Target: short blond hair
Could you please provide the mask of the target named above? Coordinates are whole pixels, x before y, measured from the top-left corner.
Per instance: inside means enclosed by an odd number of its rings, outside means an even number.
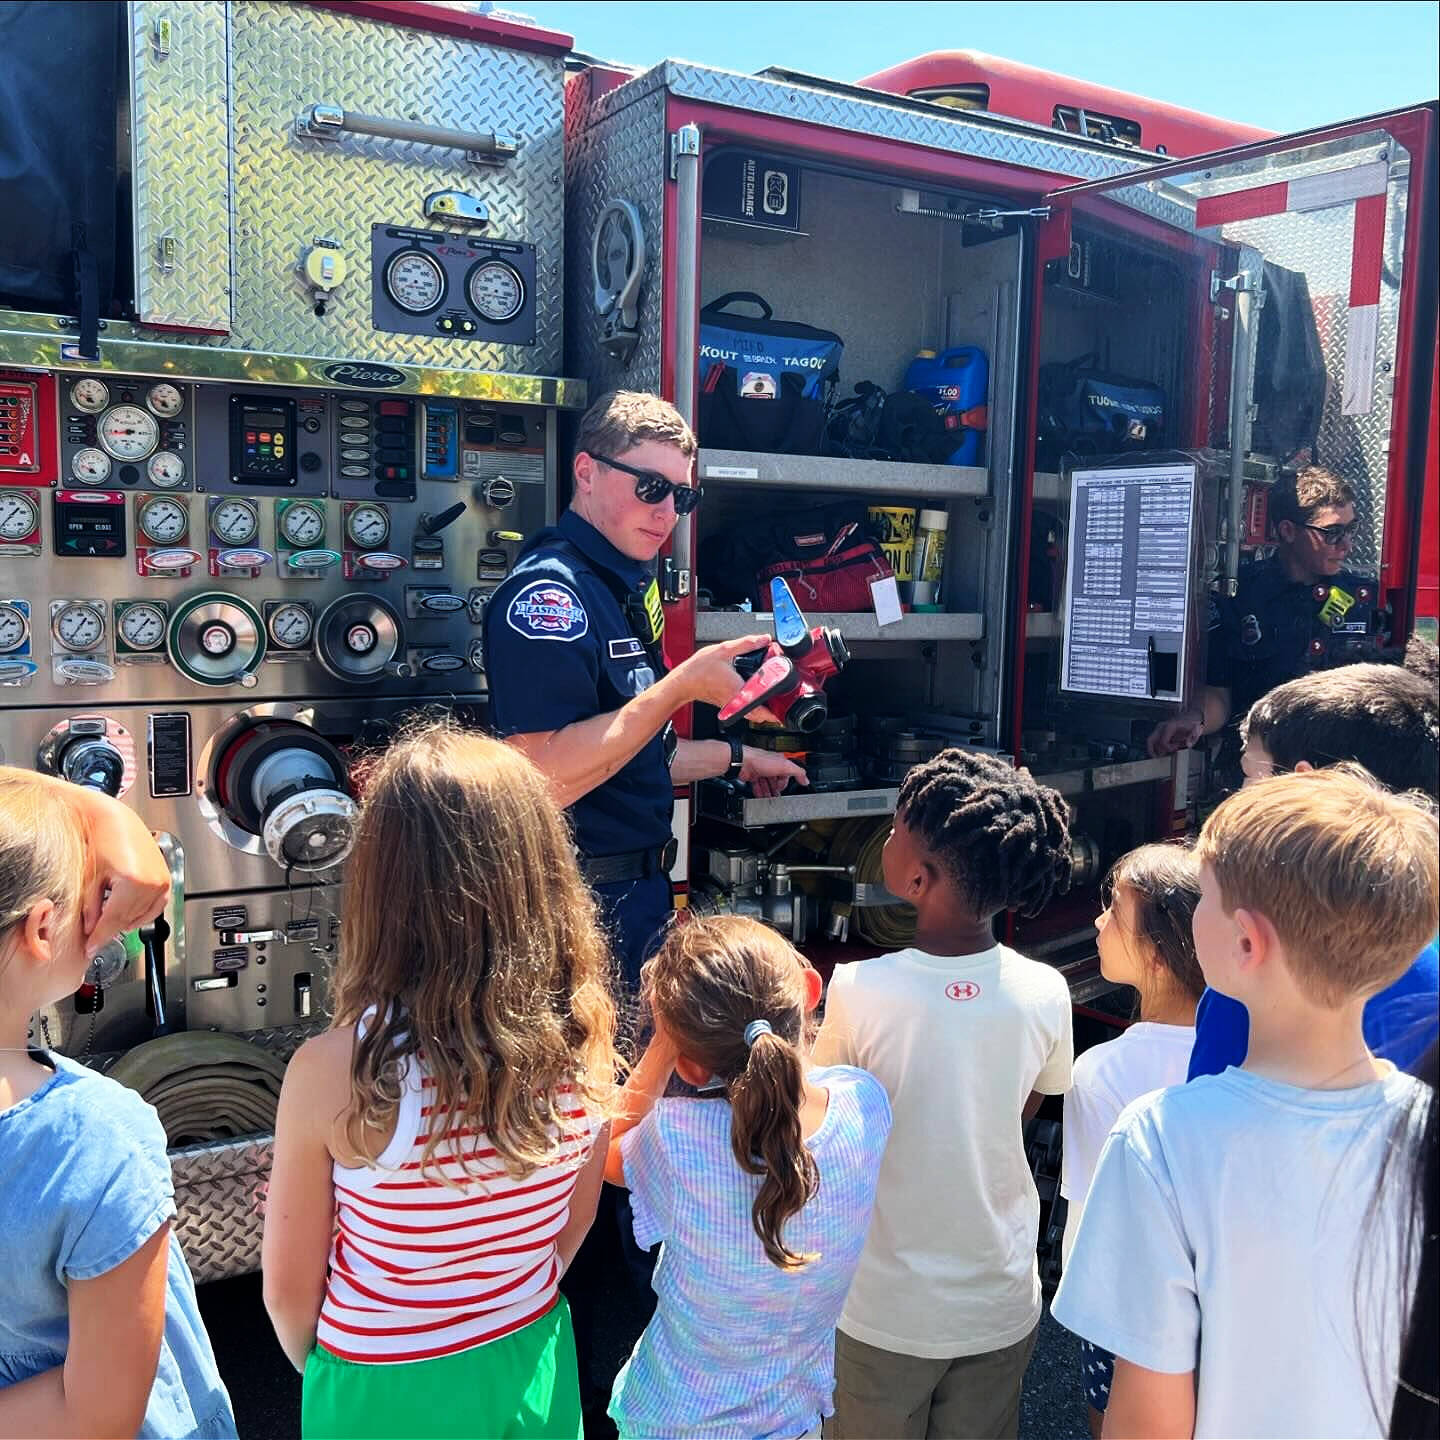
[[[1225,912],[1250,909],[1268,918],[1283,944],[1291,973],[1312,1003],[1334,1009],[1354,997],[1376,993],[1398,979],[1437,930],[1440,837],[1433,807],[1422,795],[1391,795],[1360,767],[1348,764],[1271,778],[1245,788],[1226,799],[1208,819],[1196,844],[1195,857],[1215,875]]]
[[[576,452],[617,456],[646,441],[656,441],[674,446],[689,459],[698,454],[698,441],[690,425],[671,403],[653,394],[620,390],[601,395],[580,420],[575,445]]]

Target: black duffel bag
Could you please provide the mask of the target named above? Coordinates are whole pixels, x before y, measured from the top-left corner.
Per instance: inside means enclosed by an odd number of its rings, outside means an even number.
[[[1036,465],[1043,470],[1058,470],[1062,454],[1100,455],[1165,448],[1169,406],[1164,389],[1154,383],[1097,369],[1093,353],[1070,362],[1042,365],[1039,380]]]

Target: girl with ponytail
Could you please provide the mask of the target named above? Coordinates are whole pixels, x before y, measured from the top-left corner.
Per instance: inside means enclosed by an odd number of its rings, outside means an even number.
[[[832,1412],[834,1331],[866,1233],[891,1112],[884,1088],[866,1072],[847,1066],[812,1068],[808,1058],[809,1016],[821,997],[821,978],[777,932],[749,919],[731,916],[679,923],[642,973],[642,991],[654,1022],[654,1037],[625,1086],[605,1178],[630,1190],[636,1241],[644,1248],[663,1245],[653,1279],[657,1311],[615,1383],[610,1410],[621,1436],[818,1436],[821,1419]],[[695,1093],[664,1098],[673,1073]]]

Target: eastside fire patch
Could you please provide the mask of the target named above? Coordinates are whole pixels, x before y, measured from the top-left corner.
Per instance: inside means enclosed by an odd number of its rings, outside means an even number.
[[[507,624],[522,636],[574,642],[589,632],[588,615],[579,599],[569,587],[552,580],[540,580],[527,586],[519,592],[509,605],[506,615]]]

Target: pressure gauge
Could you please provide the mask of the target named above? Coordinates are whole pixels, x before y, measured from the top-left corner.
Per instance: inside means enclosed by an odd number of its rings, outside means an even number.
[[[390,526],[386,512],[376,505],[359,505],[349,512],[346,523],[347,532],[356,545],[366,549],[381,546],[389,536]]]
[[[28,620],[22,611],[15,606],[7,603],[0,603],[0,653],[9,654],[22,647],[28,636]]]
[[[237,546],[249,544],[258,533],[258,512],[250,502],[240,499],[226,499],[216,506],[211,516],[211,526],[216,536],[228,546]]]
[[[155,453],[148,462],[147,471],[150,482],[159,488],[169,489],[181,486],[185,477],[185,465],[183,459],[171,451],[163,450]]]
[[[182,392],[174,385],[167,382],[161,382],[152,386],[146,394],[146,403],[151,411],[159,417],[169,419],[179,415],[184,406],[184,398]]]
[[[104,633],[104,617],[94,606],[80,602],[69,602],[58,608],[52,620],[52,631],[56,639],[68,650],[81,652],[93,650],[101,643]]]
[[[445,276],[440,264],[430,255],[420,250],[408,249],[396,253],[385,266],[383,281],[386,292],[395,304],[411,314],[424,314],[436,308],[444,298]]]
[[[115,459],[134,462],[143,459],[156,449],[159,437],[158,424],[149,412],[134,404],[122,404],[114,407],[105,413],[98,424],[98,437],[101,447]]]
[[[77,410],[91,414],[99,413],[108,405],[110,397],[109,389],[102,381],[92,378],[84,378],[75,382],[70,391],[71,402]]]
[[[142,651],[157,648],[165,638],[166,622],[164,612],[156,605],[146,602],[138,602],[128,606],[119,619],[118,626],[120,637],[133,649]]]
[[[471,305],[483,318],[494,323],[505,323],[515,318],[523,307],[525,299],[525,284],[523,278],[515,268],[502,260],[492,259],[481,262],[472,269],[467,280],[467,294]]]
[[[324,534],[325,522],[323,511],[317,505],[302,502],[289,505],[285,510],[281,519],[281,533],[286,542],[297,548],[309,548],[317,544]]]
[[[14,492],[0,492],[0,541],[23,541],[38,528],[39,520],[37,507],[26,495]]]
[[[285,603],[276,607],[270,615],[268,625],[270,636],[277,646],[293,649],[303,646],[309,641],[313,628],[313,621],[310,611],[303,605],[296,603]]]
[[[138,518],[139,528],[144,536],[158,545],[171,546],[183,537],[188,527],[188,515],[184,506],[175,500],[159,498],[145,501],[140,508]]]
[[[110,457],[102,450],[90,446],[76,452],[71,461],[72,476],[82,484],[93,485],[103,484],[111,475],[112,465]]]

